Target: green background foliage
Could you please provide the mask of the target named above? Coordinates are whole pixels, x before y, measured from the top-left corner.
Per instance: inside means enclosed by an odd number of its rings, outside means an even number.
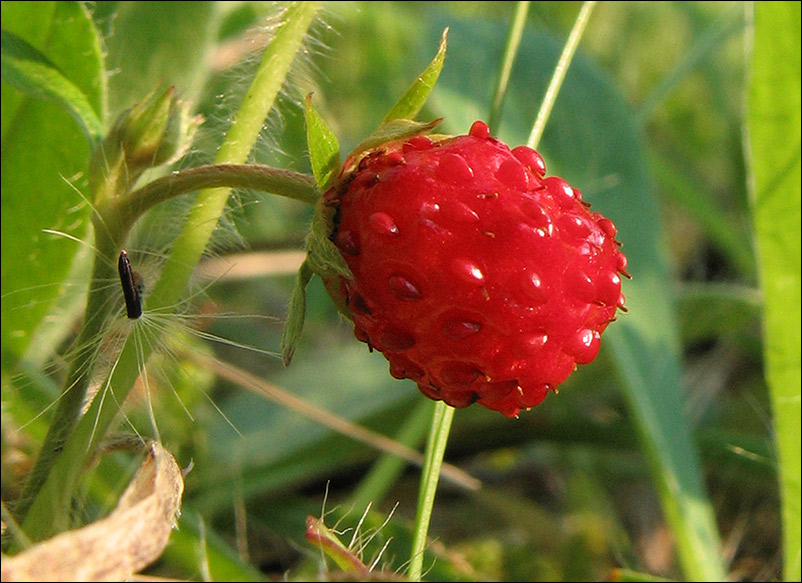
[[[698,3],[601,3],[596,7],[539,145],[549,174],[561,175],[616,224],[634,279],[623,282],[629,310],[604,333],[600,357],[577,372],[540,406],[512,421],[477,406],[457,411],[445,459],[483,481],[479,492],[442,479],[435,506],[426,561],[430,580],[593,580],[644,576],[716,580],[722,568],[734,578],[754,580],[799,579],[800,271],[799,4],[787,3]],[[421,449],[430,405],[411,382],[391,379],[384,358],[357,342],[316,278],[309,285],[305,328],[289,369],[278,358],[281,330],[299,262],[282,267],[283,252],[302,250],[312,210],[298,202],[241,191],[232,200],[207,254],[230,264],[245,262],[239,252],[256,252],[255,270],[196,281],[191,310],[219,316],[203,320],[204,332],[231,342],[208,342],[183,327],[171,327],[147,367],[161,439],[182,465],[195,464],[186,481],[182,519],[153,575],[230,580],[311,577],[322,567],[320,553],[303,540],[305,516],[320,515],[326,491],[327,524],[353,529],[369,500],[373,506],[361,529],[378,527],[397,502],[396,512],[363,553],[368,563],[390,539],[378,566],[403,572],[417,496],[418,468],[380,457],[376,448],[347,437],[309,416],[319,408]],[[41,230],[60,230],[82,239],[88,233],[85,171],[90,149],[80,125],[58,104],[25,95],[10,83],[4,47],[2,98],[2,240],[3,502],[13,501],[47,425],[50,403],[58,396],[59,360],[79,316],[90,254],[83,245]],[[371,133],[436,52],[444,28],[448,27],[448,49],[440,79],[418,120],[444,118],[438,132],[465,133],[474,119],[487,118],[515,2],[358,2],[326,4],[261,133],[252,161],[310,173],[303,109],[307,93],[347,153]],[[174,86],[206,119],[189,154],[176,168],[213,160],[277,23],[277,6],[262,3],[98,2],[94,4],[3,2],[3,26],[46,56],[107,124],[160,83]],[[524,144],[580,3],[532,3],[498,126],[491,131],[511,145]],[[73,521],[80,524],[108,512],[137,461],[115,453],[88,473]],[[148,256],[167,248],[188,205],[180,200],[159,206],[139,224],[128,245],[148,281]],[[243,368],[309,403],[299,411],[218,377],[192,357],[200,352]],[[142,394],[134,394],[124,410],[141,434],[151,433]],[[238,350],[232,342],[269,352]]]

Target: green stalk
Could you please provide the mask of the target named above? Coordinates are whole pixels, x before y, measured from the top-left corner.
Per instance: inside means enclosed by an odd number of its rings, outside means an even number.
[[[33,541],[47,538],[63,527],[80,472],[115,418],[139,373],[138,361],[147,359],[158,337],[138,347],[129,334],[118,360],[104,386],[93,401],[89,410],[80,420],[54,465],[25,518],[23,528]],[[261,130],[264,120],[271,109],[292,63],[322,2],[295,2],[288,7],[283,22],[265,53],[251,86],[216,158],[217,164],[241,164],[245,162]],[[174,243],[161,275],[148,299],[148,310],[166,309],[177,303],[216,226],[228,200],[230,188],[214,188],[201,191],[184,227]]]
[[[319,197],[314,178],[307,174],[255,164],[213,164],[200,166],[169,174],[151,182],[127,196],[120,214],[128,216],[140,215],[155,205],[185,193],[218,187],[250,189],[275,194],[314,205]]]
[[[385,453],[375,462],[368,473],[361,481],[358,487],[349,498],[349,503],[343,507],[359,509],[365,508],[370,504],[376,506],[381,502],[392,485],[397,479],[409,462],[401,457]],[[430,412],[429,401],[421,400],[407,417],[395,436],[395,440],[404,445],[417,449],[425,434]]]
[[[75,344],[78,348],[69,368],[63,390],[55,408],[52,419],[38,456],[29,476],[22,493],[14,508],[15,516],[20,520],[24,519],[59,455],[78,422],[91,377],[91,372],[102,337],[104,325],[114,304],[109,298],[110,290],[106,285],[95,285],[88,292],[83,325]],[[93,268],[91,281],[110,281],[117,277],[116,269],[105,258],[114,257],[119,251],[117,242],[105,236],[98,236],[96,243],[96,257]],[[54,520],[66,520],[66,514],[62,516],[53,516]],[[59,526],[65,527],[66,523]]]
[[[596,3],[595,1],[584,1],[559,60],[543,100],[527,144],[531,148],[536,149],[538,145],[548,119],[566,74]]]
[[[424,556],[429,525],[445,450],[455,409],[441,401],[436,402],[426,449],[419,493],[408,577],[412,581],[421,581]]]
[[[503,59],[487,123],[493,132],[497,135],[501,116],[501,111],[513,65],[518,52],[525,24],[530,2],[523,0],[518,2],[509,30]]]

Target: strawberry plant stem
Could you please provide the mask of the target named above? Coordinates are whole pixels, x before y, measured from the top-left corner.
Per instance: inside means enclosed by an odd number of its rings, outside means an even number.
[[[167,175],[151,182],[127,196],[126,202],[131,208],[129,214],[146,210],[159,203],[185,193],[210,188],[224,187],[229,188],[245,188],[280,195],[312,205],[317,201],[319,194],[312,176],[292,171],[254,164],[215,164],[199,166]]]
[[[120,355],[89,409],[76,424],[74,419],[54,418],[52,424],[65,423],[75,429],[64,444],[56,442],[52,457],[56,459],[43,484],[34,488],[38,492],[22,524],[32,540],[42,540],[60,529],[69,512],[69,506],[81,471],[117,415],[120,405],[125,399],[139,373],[139,363],[147,360],[158,338],[150,338],[146,344],[137,347],[132,335],[128,335]],[[322,2],[295,2],[290,4],[272,41],[266,49],[258,70],[216,158],[217,164],[241,164],[245,162],[277,97],[296,54],[302,46],[308,30]],[[148,309],[167,309],[177,303],[218,222],[228,200],[230,188],[214,188],[201,191],[180,234],[175,241],[161,275],[148,299]],[[87,304],[87,314],[90,321],[94,304]],[[116,225],[125,223],[127,218],[117,217]],[[103,257],[96,257],[96,263],[105,261]]]
[[[423,562],[428,530],[441,468],[452,421],[455,409],[441,401],[435,403],[430,431],[427,443],[418,498],[418,502],[408,577],[412,581],[421,581]]]

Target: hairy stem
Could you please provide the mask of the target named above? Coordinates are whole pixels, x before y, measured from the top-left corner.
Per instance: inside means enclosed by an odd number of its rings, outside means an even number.
[[[23,524],[24,529],[32,540],[42,540],[57,531],[59,517],[65,517],[81,470],[116,417],[120,403],[124,401],[139,373],[138,362],[148,358],[158,337],[150,339],[150,344],[137,347],[130,334],[118,359],[103,387],[68,439],[31,506]],[[266,50],[253,82],[217,156],[217,164],[241,164],[245,162],[261,130],[265,118],[272,108],[292,63],[321,4],[317,2],[296,2],[289,5],[273,40]],[[167,309],[177,303],[216,226],[228,199],[230,188],[220,187],[201,191],[180,234],[175,241],[161,275],[148,299],[148,309]],[[126,218],[118,216],[117,226],[126,224],[135,213]],[[96,262],[104,261],[104,257],[97,257]]]
[[[127,195],[122,215],[140,214],[159,203],[185,193],[213,188],[245,188],[275,194],[314,205],[319,196],[313,177],[302,173],[255,164],[214,164],[200,166],[166,175]]]

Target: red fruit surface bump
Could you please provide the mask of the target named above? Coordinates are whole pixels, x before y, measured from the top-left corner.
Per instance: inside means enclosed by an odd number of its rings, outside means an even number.
[[[615,239],[617,232],[612,221],[590,210],[579,192],[559,177],[546,177],[542,156],[524,145],[513,149],[491,136],[486,123],[476,121],[468,134],[435,142],[421,135],[364,156],[355,170],[326,193],[326,202],[336,208],[332,238],[353,274],[353,279],[341,278],[339,289],[354,319],[356,337],[386,355],[393,377],[413,379],[424,395],[460,408],[476,403],[511,417],[538,404],[571,374],[577,365],[592,362],[600,349],[601,334],[622,306],[621,278],[628,264]]]

